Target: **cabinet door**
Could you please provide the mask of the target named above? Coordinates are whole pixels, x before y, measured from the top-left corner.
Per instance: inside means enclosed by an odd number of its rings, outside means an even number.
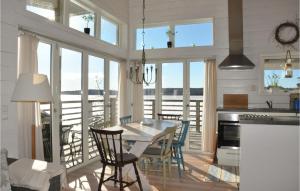
[[[240,172],[240,191],[266,191],[299,190],[298,181],[299,176],[298,172],[299,162],[299,126],[275,125],[249,124],[241,124],[241,149]]]

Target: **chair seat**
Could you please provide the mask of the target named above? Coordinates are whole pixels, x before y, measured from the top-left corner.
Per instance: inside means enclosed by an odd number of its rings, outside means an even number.
[[[137,161],[138,161],[138,159],[134,154],[130,153],[123,153],[123,164],[121,164],[121,154],[117,154],[116,159],[117,157],[117,162],[120,163],[121,166],[127,164]]]
[[[159,155],[160,157],[161,152],[161,148],[152,147],[148,147],[143,153],[143,155]]]
[[[174,139],[172,141],[172,146],[175,146],[179,144],[178,140]],[[160,140],[159,143],[159,145],[162,145],[163,144],[163,140]],[[165,142],[166,143],[169,141],[166,139]],[[182,146],[183,146],[183,145],[182,144]]]

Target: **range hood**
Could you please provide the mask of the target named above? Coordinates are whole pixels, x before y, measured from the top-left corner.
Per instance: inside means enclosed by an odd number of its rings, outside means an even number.
[[[243,54],[243,9],[242,0],[228,0],[228,13],[229,35],[229,54],[221,63],[218,67],[221,69],[226,70],[239,70],[252,69],[256,66]]]

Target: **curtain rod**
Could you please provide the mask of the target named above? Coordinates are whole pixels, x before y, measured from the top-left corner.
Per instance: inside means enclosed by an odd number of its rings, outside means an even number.
[[[39,37],[47,39],[51,41],[53,41],[57,43],[61,43],[76,48],[84,50],[89,51],[93,53],[99,54],[103,56],[104,57],[112,57],[114,59],[119,61],[120,62],[126,62],[127,59],[120,58],[107,53],[102,52],[98,51],[96,51],[93,49],[86,47],[82,46],[69,42],[65,42],[56,38],[51,37],[47,35],[42,34],[37,32],[34,32],[30,30],[20,26],[18,29],[22,32]]]

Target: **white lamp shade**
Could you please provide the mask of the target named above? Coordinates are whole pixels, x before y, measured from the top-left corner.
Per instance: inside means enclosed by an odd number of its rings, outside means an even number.
[[[52,100],[51,90],[50,87],[47,76],[42,74],[27,73],[23,73],[21,74],[20,74],[15,87],[12,98],[12,101],[17,102],[51,102]]]

